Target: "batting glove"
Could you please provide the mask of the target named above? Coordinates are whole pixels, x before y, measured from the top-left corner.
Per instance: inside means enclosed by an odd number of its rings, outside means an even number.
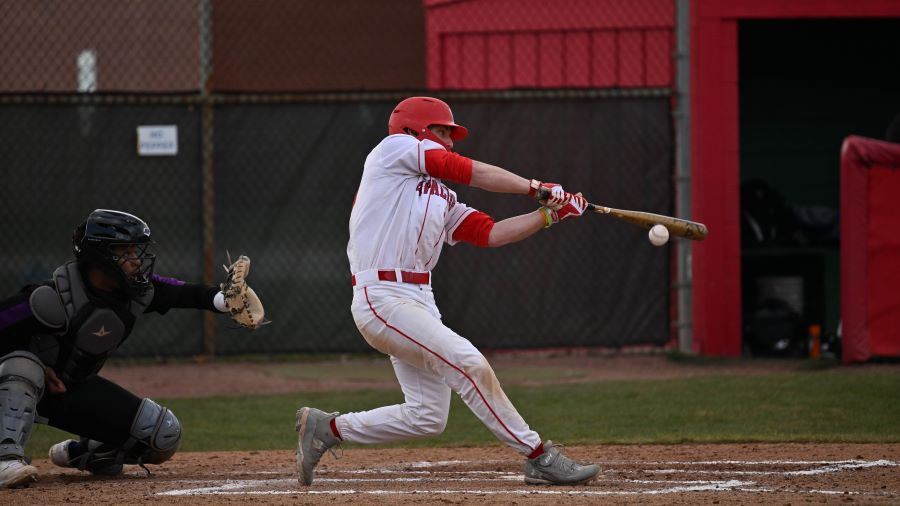
[[[550,192],[550,196],[545,200],[539,200],[540,203],[552,210],[558,210],[565,205],[568,200],[566,197],[566,193],[561,185],[556,183],[544,183],[533,178],[530,182],[529,196],[535,197],[541,189],[547,190]]]
[[[572,216],[577,217],[582,215],[587,208],[588,202],[581,195],[581,193],[574,195],[567,193],[568,198],[565,204],[558,210],[554,210],[547,207],[540,209],[544,212],[547,223],[545,228],[562,220]]]

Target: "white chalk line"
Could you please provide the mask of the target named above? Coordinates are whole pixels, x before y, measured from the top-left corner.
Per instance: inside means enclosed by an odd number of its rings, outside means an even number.
[[[897,462],[882,459],[875,461],[853,460],[827,461],[711,461],[689,463],[689,462],[630,462],[616,461],[620,465],[635,464],[640,466],[653,465],[685,465],[689,464],[708,465],[744,465],[748,466],[763,465],[821,465],[822,467],[811,469],[788,471],[709,470],[683,469],[672,468],[662,469],[618,470],[603,467],[605,473],[631,473],[635,472],[655,474],[689,473],[696,474],[766,475],[798,476],[826,474],[845,470],[875,467],[893,467],[900,466]],[[500,476],[510,475],[510,472],[498,471],[438,471],[408,470],[401,467],[395,468],[341,470],[319,470],[316,475],[343,474],[372,475],[393,474],[398,473],[431,476],[438,474],[476,474]],[[455,465],[468,464],[468,461],[443,461],[445,465],[450,462]],[[252,474],[281,474],[277,471],[260,471]],[[247,473],[243,471],[234,471],[230,474],[242,475]],[[505,463],[514,464],[514,461],[491,461],[495,463]],[[413,467],[428,467],[424,465],[417,465]],[[486,462],[478,462],[480,466]],[[209,474],[222,475],[213,472]]]
[[[641,464],[648,465],[829,465],[850,464],[872,462],[867,460],[855,459],[847,460],[821,460],[817,461],[807,460],[771,460],[749,461],[727,460],[699,461],[642,461]],[[632,464],[635,462],[627,461],[607,461],[608,464]]]
[[[608,496],[637,495],[650,495],[721,490],[733,489],[737,487],[753,485],[753,482],[744,482],[736,480],[699,485],[670,487],[662,489],[631,491],[554,490],[536,489],[491,490],[471,489],[385,490],[251,490],[234,491],[242,486],[238,483],[230,483],[215,487],[208,487],[174,490],[155,494],[166,496],[216,495],[339,495],[353,494],[386,495],[436,494],[438,495],[455,494],[503,495],[531,495]]]
[[[817,468],[812,469],[789,471],[752,471],[730,470],[706,470],[684,469],[665,469],[647,470],[639,471],[644,473],[657,474],[686,473],[697,474],[721,474],[744,475],[772,475],[795,476],[804,476],[824,474],[837,472],[845,470],[870,468],[871,467],[894,467],[900,465],[894,461],[886,460],[880,460],[876,461],[845,461],[846,463],[838,463]]]
[[[496,495],[536,494],[555,495],[613,496],[618,495],[651,495],[719,490],[728,490],[752,492],[773,492],[773,489],[756,486],[756,482],[736,480],[641,480],[625,479],[612,481],[650,485],[661,484],[679,484],[665,488],[627,491],[558,490],[515,489],[511,490],[263,490],[245,490],[250,487],[271,486],[278,483],[294,483],[296,478],[289,479],[229,480],[221,485],[172,490],[156,494],[170,496],[193,495],[273,495],[296,494],[319,495],[341,495],[352,493],[376,495],[435,494],[451,494],[466,493]],[[498,478],[505,481],[522,480],[523,476],[517,473],[498,471],[411,471],[409,467],[431,467],[467,464],[471,462],[454,460],[455,461],[418,462],[396,468],[341,470],[323,470],[322,474],[372,475],[377,474],[425,474],[429,477],[341,478],[318,477],[316,482],[333,483],[368,483],[372,482],[393,483],[438,482],[483,482]],[[797,476],[802,475],[814,475],[874,467],[892,467],[900,465],[896,462],[888,460],[867,461],[855,459],[834,461],[743,461],[658,462],[654,464],[751,465],[819,465],[819,468],[791,471],[692,470],[679,469],[647,470],[620,470],[603,469],[604,473],[633,473],[665,474],[676,473]],[[833,495],[845,494],[877,496],[891,493],[868,493],[853,491],[814,490],[797,490],[792,492]],[[471,475],[482,475],[474,478],[461,477],[449,478],[435,476],[436,474]],[[655,462],[636,462],[616,461],[620,464],[649,465]],[[278,474],[278,471],[260,471],[252,474]],[[490,461],[504,463],[513,461]],[[479,461],[480,466],[486,461]]]
[[[403,468],[383,468],[379,469],[366,469],[344,470],[327,470],[324,472],[316,471],[316,475],[325,474],[394,474],[398,473],[423,475],[448,474],[458,474],[462,473],[469,474],[497,475],[502,474],[508,474],[508,472],[500,471],[481,471],[477,470],[471,471],[419,471],[407,470]]]
[[[414,462],[410,464],[409,463],[409,467],[416,468],[426,468],[453,465],[465,464],[469,463],[468,461],[454,460],[446,460],[444,461],[424,461]],[[502,462],[509,462],[507,461],[483,461],[484,464],[488,464]]]

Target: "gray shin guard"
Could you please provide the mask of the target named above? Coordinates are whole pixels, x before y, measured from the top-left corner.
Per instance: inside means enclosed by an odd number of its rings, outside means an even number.
[[[127,448],[125,463],[143,463],[160,464],[173,456],[180,445],[182,428],[179,421],[171,411],[159,405],[150,399],[144,398],[132,425],[131,432],[132,440],[126,443],[126,447],[132,442],[132,448]],[[130,455],[139,460],[134,462],[127,461]],[[136,452],[142,445],[145,450]]]
[[[150,399],[143,399],[130,429],[130,438],[121,447],[113,447],[94,440],[83,439],[79,442],[82,452],[71,461],[72,465],[95,474],[112,475],[121,473],[123,464],[161,464],[173,456],[177,450],[181,439],[181,425],[173,413]]]
[[[23,458],[25,446],[30,436],[36,413],[36,407],[43,394],[44,388],[44,366],[34,354],[24,351],[15,351],[0,358],[0,459],[7,457]]]

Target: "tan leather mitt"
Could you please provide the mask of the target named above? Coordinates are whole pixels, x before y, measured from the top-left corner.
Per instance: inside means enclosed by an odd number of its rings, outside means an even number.
[[[250,260],[247,256],[241,255],[229,267],[225,267],[227,274],[226,280],[220,285],[231,319],[243,327],[250,329],[256,329],[269,322],[265,320],[265,313],[262,303],[252,288],[247,285],[246,280],[250,267]]]

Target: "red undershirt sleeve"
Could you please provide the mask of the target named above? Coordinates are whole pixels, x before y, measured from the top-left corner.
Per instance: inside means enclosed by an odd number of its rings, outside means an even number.
[[[425,168],[429,175],[436,178],[460,183],[468,185],[470,183],[472,175],[472,159],[462,156],[458,154],[440,149],[430,149],[425,152]]]
[[[469,243],[481,247],[488,247],[488,243],[491,231],[495,223],[493,219],[484,212],[476,211],[469,214],[460,225],[458,225],[452,236],[454,240]]]

